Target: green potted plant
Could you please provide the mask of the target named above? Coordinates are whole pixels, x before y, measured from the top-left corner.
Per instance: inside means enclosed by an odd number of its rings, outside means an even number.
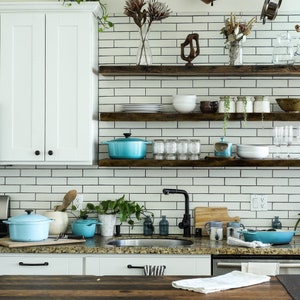
[[[97,19],[99,24],[99,32],[103,32],[106,29],[112,28],[114,24],[109,20],[109,17],[107,9],[107,5],[101,2],[103,1],[100,0],[59,0],[57,1],[62,1],[64,5],[72,5],[72,2],[77,2],[79,5],[81,2],[96,1],[99,3],[101,11],[102,11],[102,16],[96,16]]]
[[[116,223],[116,216],[118,213],[120,221],[120,226],[123,222],[127,222],[133,229],[135,222],[133,216],[139,221],[141,220],[141,215],[146,216],[147,211],[145,207],[140,205],[134,201],[126,200],[125,195],[115,200],[105,200],[100,202],[98,206],[94,206],[94,209],[97,211],[99,220],[102,224],[101,229],[101,235],[106,236],[112,236],[113,234],[114,227]],[[153,213],[150,213],[150,214],[153,219]]]

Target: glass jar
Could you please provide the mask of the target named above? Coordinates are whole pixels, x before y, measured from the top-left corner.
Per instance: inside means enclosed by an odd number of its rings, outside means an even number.
[[[162,236],[167,236],[169,233],[169,222],[167,220],[165,215],[163,215],[162,218],[159,223],[159,234]]]
[[[153,143],[153,151],[154,159],[160,160],[164,159],[165,145],[165,143],[163,139],[155,139]]]
[[[177,141],[174,139],[167,139],[165,143],[165,147],[166,159],[169,160],[176,160],[177,148]]]
[[[143,224],[143,234],[146,236],[152,235],[154,231],[154,228],[152,220],[151,220],[150,216],[146,216],[145,220]]]
[[[269,100],[267,96],[254,96],[255,100],[253,104],[254,112],[259,113],[270,113],[270,104]]]
[[[189,159],[192,160],[199,160],[201,151],[201,145],[200,140],[196,139],[191,139],[188,144]]]
[[[187,160],[188,158],[188,140],[186,139],[179,139],[177,145],[177,158],[180,160]]]
[[[279,221],[279,216],[275,216],[275,217],[272,221],[272,228],[275,229],[280,229],[282,228],[282,224],[280,220]]]

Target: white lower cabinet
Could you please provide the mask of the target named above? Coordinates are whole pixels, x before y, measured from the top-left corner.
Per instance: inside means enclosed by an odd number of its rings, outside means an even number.
[[[83,257],[81,256],[64,254],[60,255],[50,254],[52,255],[30,254],[21,254],[23,255],[15,254],[1,254],[0,257],[0,275],[83,275]]]
[[[85,256],[85,275],[143,275],[144,273],[143,269],[145,265],[162,265],[166,266],[164,275],[194,275],[198,276],[205,275],[211,276],[211,255],[145,255],[141,254],[135,255],[127,254],[129,255],[101,255]],[[128,265],[131,265],[139,268],[128,268]]]

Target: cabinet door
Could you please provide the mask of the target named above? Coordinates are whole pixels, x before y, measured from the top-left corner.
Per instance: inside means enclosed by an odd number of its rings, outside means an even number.
[[[95,19],[93,15],[89,13],[74,14],[62,13],[46,15],[46,99],[46,160],[58,162],[87,162],[91,161],[94,155],[95,135],[97,125],[95,111],[97,100],[97,76],[93,73],[97,68],[97,57],[95,49],[97,39],[96,32]],[[54,155],[49,155],[47,151],[52,151]]]
[[[210,255],[197,255],[199,256],[191,255],[104,255],[99,257],[86,257],[85,261],[86,263],[85,270],[87,275],[143,275],[143,267],[146,265],[166,265],[165,275],[211,275],[211,262]],[[137,266],[142,268],[128,268],[128,265]]]
[[[38,254],[32,255],[12,255],[4,254],[0,256],[0,275],[83,275],[83,258],[78,256],[68,255],[47,255],[47,256]]]
[[[1,47],[0,52],[0,162],[3,163],[30,161],[34,160],[39,161],[43,160],[42,155],[36,155],[37,151],[41,154],[43,153],[44,139],[45,83],[45,18],[44,14],[34,13],[36,14],[3,13],[1,16],[0,43]]]

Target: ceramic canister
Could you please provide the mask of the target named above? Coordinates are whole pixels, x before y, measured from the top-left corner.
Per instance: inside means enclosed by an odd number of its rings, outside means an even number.
[[[223,233],[222,222],[220,221],[209,221],[211,222],[207,222],[204,226],[204,228],[208,233],[210,237],[210,240],[214,241],[218,241],[223,239]]]

